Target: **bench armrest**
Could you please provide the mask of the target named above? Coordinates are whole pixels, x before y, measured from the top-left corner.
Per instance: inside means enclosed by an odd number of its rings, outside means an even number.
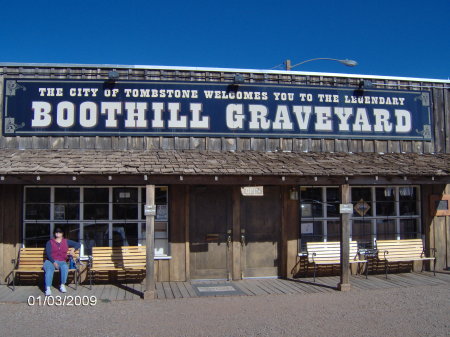
[[[426,252],[429,251],[431,256],[432,253],[432,257],[436,258],[435,257],[437,252],[437,249],[435,248],[430,248],[426,249],[424,248],[422,252],[421,257],[422,257],[426,256]]]
[[[312,255],[312,259],[313,263],[315,263],[314,258],[317,254],[314,252],[310,255]]]
[[[93,262],[93,257],[94,256],[90,255],[88,257],[88,268],[92,268]]]
[[[383,253],[384,257],[385,260],[386,258],[386,257],[389,253],[388,249],[387,251],[386,249]]]

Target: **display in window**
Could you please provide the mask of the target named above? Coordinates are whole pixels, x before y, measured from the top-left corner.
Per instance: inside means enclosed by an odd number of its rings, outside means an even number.
[[[65,205],[56,204],[54,207],[54,219],[57,220],[65,220]]]
[[[314,227],[312,222],[308,223],[302,223],[301,226],[301,233],[304,234],[313,234],[314,232]]]
[[[168,219],[168,209],[167,205],[156,205],[156,220],[167,221]]]

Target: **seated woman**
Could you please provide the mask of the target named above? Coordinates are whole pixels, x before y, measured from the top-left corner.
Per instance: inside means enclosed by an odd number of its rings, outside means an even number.
[[[69,248],[79,249],[81,245],[80,243],[74,241],[68,240],[63,237],[64,233],[60,227],[56,227],[54,231],[54,238],[49,240],[46,245],[45,251],[46,253],[47,259],[44,263],[43,268],[45,272],[45,296],[51,296],[51,287],[53,280],[54,270],[60,270],[60,276],[61,280],[60,291],[65,294],[66,290],[65,285],[67,279],[69,268],[67,264],[67,253]]]

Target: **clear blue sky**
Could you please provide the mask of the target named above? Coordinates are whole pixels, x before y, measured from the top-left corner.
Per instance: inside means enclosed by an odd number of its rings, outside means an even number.
[[[289,0],[281,1],[252,0],[200,1],[196,0],[172,1],[130,0],[28,1],[0,0],[2,11],[0,19],[0,62],[119,64],[269,69],[289,58],[294,63],[317,57],[346,58],[357,60],[360,66],[351,68],[329,61],[315,61],[294,69],[298,70],[417,77],[445,79],[450,78],[450,0],[421,1],[417,0],[337,1],[328,0],[314,1]]]

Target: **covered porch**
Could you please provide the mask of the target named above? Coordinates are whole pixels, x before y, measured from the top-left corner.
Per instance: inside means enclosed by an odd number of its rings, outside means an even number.
[[[315,283],[312,277],[303,278],[275,279],[248,279],[236,281],[222,281],[218,280],[208,281],[164,282],[156,282],[155,298],[159,300],[182,299],[210,296],[253,296],[286,295],[304,296],[310,294],[331,293],[337,291],[337,285],[340,281],[339,276],[318,277]],[[408,273],[390,274],[388,280],[382,275],[370,275],[368,279],[359,275],[350,277],[353,291],[369,291],[379,289],[413,287],[423,287],[443,285],[450,286],[450,272],[438,272],[435,277],[431,272],[415,273]],[[89,297],[95,296],[98,302],[104,302],[130,300],[137,300],[142,299],[146,284],[140,283],[130,283],[118,284],[104,283],[94,285],[91,291],[88,285],[80,285],[76,291],[71,283],[68,287],[67,296]],[[31,295],[35,300],[39,297],[44,298],[43,290],[38,286],[18,286],[15,292],[5,285],[0,285],[0,302],[7,303],[26,303]],[[63,295],[56,289],[52,289],[54,297]]]

